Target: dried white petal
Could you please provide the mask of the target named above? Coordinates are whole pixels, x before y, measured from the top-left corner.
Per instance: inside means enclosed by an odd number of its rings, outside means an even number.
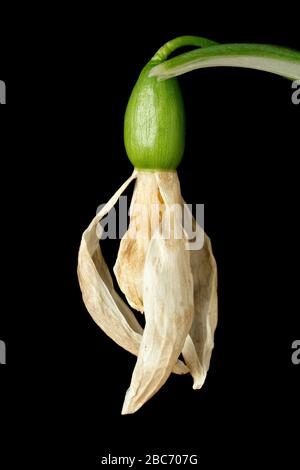
[[[99,241],[96,232],[96,227],[101,218],[105,216],[116,202],[120,195],[137,175],[135,171],[132,176],[128,179],[103,208],[95,217],[83,234],[79,251],[78,260],[78,275],[84,302],[88,311],[94,320],[102,330],[118,344],[130,352],[134,354],[138,353],[142,329],[134,315],[114,290],[112,280],[107,267],[100,250]]]
[[[151,240],[145,263],[143,296],[146,321],[146,325],[136,365],[133,373],[130,387],[127,392],[122,410],[122,414],[134,413],[161,388],[169,376],[181,352],[192,322],[193,314],[193,281],[190,263],[190,254],[185,248],[186,241],[178,217],[171,204],[180,199],[180,188],[176,172],[160,174],[156,173],[160,191],[165,203],[165,207],[171,222],[171,239],[165,239],[157,231]],[[174,239],[174,233],[179,231],[181,227],[181,239]]]
[[[135,184],[130,210],[130,222],[128,230],[121,241],[116,262],[114,268],[114,272],[120,288],[125,295],[128,302],[133,308],[141,312],[144,312],[143,297],[143,284],[145,261],[151,238],[157,229],[159,224],[161,201],[155,176],[153,172],[139,172],[137,180]]]
[[[217,266],[212,251],[210,238],[204,233],[204,244],[201,250],[191,250],[190,255],[192,272],[194,283],[194,317],[190,333],[182,351],[185,361],[189,368],[194,379],[193,389],[198,389],[202,387],[206,377],[210,362],[212,350],[214,346],[214,334],[217,324]],[[193,218],[198,237],[203,236],[203,230]],[[189,210],[186,204],[184,210]]]

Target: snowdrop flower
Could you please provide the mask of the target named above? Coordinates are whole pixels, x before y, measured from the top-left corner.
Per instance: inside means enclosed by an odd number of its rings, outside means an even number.
[[[186,217],[192,219],[192,215],[182,198],[178,176],[176,169],[182,157],[184,148],[184,108],[178,84],[175,78],[161,82],[149,77],[150,70],[164,59],[171,49],[168,44],[167,49],[159,51],[143,70],[134,88],[127,107],[125,118],[125,146],[129,157],[135,168],[130,178],[123,184],[95,217],[83,234],[79,251],[78,266],[78,275],[84,302],[89,313],[102,330],[118,344],[138,357],[122,409],[123,414],[134,413],[162,387],[172,372],[179,374],[192,373],[194,389],[199,389],[203,384],[208,370],[214,342],[214,334],[217,322],[217,270],[209,239],[193,218],[193,230],[204,242],[200,250],[188,250],[188,235],[183,222]],[[130,209],[130,225],[121,242],[114,270],[115,277],[121,290],[125,295],[129,306],[123,301],[114,288],[114,282],[102,255],[99,240],[99,222],[116,203],[121,194],[134,179],[135,186]],[[145,314],[145,329],[141,327],[135,315]],[[182,353],[183,361],[178,358]]]

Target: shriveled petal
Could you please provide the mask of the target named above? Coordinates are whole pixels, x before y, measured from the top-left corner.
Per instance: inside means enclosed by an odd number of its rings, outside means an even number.
[[[194,319],[190,334],[195,346],[199,359],[206,375],[209,367],[212,351],[214,344],[214,335],[217,324],[218,307],[217,296],[217,266],[212,251],[210,238],[205,233],[205,239],[203,249],[191,253],[191,264],[194,281],[194,298],[195,308]]]
[[[191,326],[193,310],[193,282],[190,267],[189,254],[184,247],[184,240],[172,241],[160,239],[152,239],[147,256],[144,278],[144,298],[146,325],[136,365],[133,373],[130,387],[126,395],[123,407],[122,414],[134,413],[161,388],[169,376],[179,356]]]
[[[194,379],[193,389],[197,389],[201,388],[205,380],[207,372],[209,368],[212,350],[214,346],[214,334],[217,324],[217,266],[212,251],[210,238],[204,233],[204,244],[201,250],[191,250],[190,253],[191,266],[194,284],[194,315],[192,327],[182,352],[185,361],[189,368]],[[194,225],[197,232],[197,236],[203,236],[203,230],[193,218]],[[185,206],[185,211],[190,209]]]
[[[117,343],[125,349],[134,354],[138,353],[142,329],[134,315],[114,290],[112,280],[100,249],[99,242],[96,231],[96,227],[98,223],[109,211],[116,202],[120,195],[136,176],[135,171],[133,174],[95,217],[83,234],[79,250],[78,261],[78,276],[84,302],[88,311],[94,320],[103,331]]]
[[[122,410],[122,414],[134,413],[161,388],[169,376],[182,350],[186,338],[191,326],[193,315],[193,282],[190,263],[190,252],[184,248],[186,241],[181,228],[182,235],[180,240],[173,237],[165,239],[157,232],[151,240],[145,263],[143,296],[145,309],[146,325],[136,365],[132,377],[130,387],[127,392]],[[171,220],[172,234],[179,231],[180,225],[179,221],[169,204],[177,199],[179,187],[177,175],[173,173],[168,178],[167,174],[158,177],[161,194],[165,198],[166,206]],[[171,189],[169,185],[173,185],[173,198]]]
[[[125,295],[128,302],[133,308],[141,312],[144,312],[143,297],[143,284],[145,260],[151,238],[159,225],[161,200],[160,199],[155,174],[151,172],[139,172],[133,194],[130,210],[130,222],[128,230],[121,241],[116,262],[114,268],[114,272],[120,288]]]
[[[100,328],[111,338],[118,344],[131,353],[137,355],[141,344],[143,330],[128,306],[123,301],[114,289],[112,279],[100,249],[99,242],[96,231],[96,227],[98,223],[109,211],[132,180],[136,177],[137,173],[135,171],[130,178],[123,184],[115,194],[103,208],[95,217],[83,234],[79,250],[78,261],[78,276],[84,302],[89,313]],[[188,370],[182,362],[178,361],[174,368],[174,372],[181,374],[186,373]]]

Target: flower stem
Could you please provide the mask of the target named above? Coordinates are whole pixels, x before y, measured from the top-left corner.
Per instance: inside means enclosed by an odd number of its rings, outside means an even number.
[[[300,80],[300,51],[277,46],[258,44],[211,44],[206,47],[204,38],[199,38],[199,43],[202,43],[202,48],[198,48],[186,53],[181,54],[175,57],[161,63],[152,69],[149,75],[151,77],[156,77],[160,80],[165,80],[199,68],[225,66],[249,68],[266,71],[294,80]],[[165,59],[169,50],[174,51],[176,45],[181,43],[180,38],[170,41],[172,47],[169,48],[168,43],[158,51]],[[184,40],[182,45],[186,45]],[[196,44],[196,37],[194,43]]]
[[[151,61],[156,61],[161,62],[165,61],[172,52],[179,48],[189,46],[193,46],[198,48],[207,47],[218,44],[217,42],[211,40],[196,36],[181,36],[169,41],[160,48],[153,57]]]

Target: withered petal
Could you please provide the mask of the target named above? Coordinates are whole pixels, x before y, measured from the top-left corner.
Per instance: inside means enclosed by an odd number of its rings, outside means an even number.
[[[144,284],[143,297],[145,310],[146,324],[137,362],[133,373],[131,383],[125,397],[122,414],[134,413],[161,388],[169,376],[181,352],[192,322],[193,314],[193,280],[191,271],[189,251],[185,249],[186,240],[181,226],[182,235],[181,239],[164,239],[160,233],[156,232],[151,240],[147,254],[144,273]],[[180,223],[173,211],[173,207],[168,205],[176,202],[179,185],[176,181],[177,175],[173,174],[169,177],[166,175],[158,176],[159,186],[163,198],[165,198],[166,208],[172,220],[173,236]],[[174,190],[172,199],[172,191],[170,184]]]
[[[201,388],[205,380],[209,366],[212,352],[214,345],[214,335],[217,324],[218,307],[217,298],[217,267],[215,259],[213,255],[211,244],[209,237],[202,230],[193,217],[193,223],[199,237],[204,237],[204,242],[203,247],[199,250],[191,250],[190,253],[191,266],[194,284],[194,317],[190,333],[182,353],[194,379],[194,383],[193,388]],[[184,205],[184,210],[189,211],[188,206]]]

